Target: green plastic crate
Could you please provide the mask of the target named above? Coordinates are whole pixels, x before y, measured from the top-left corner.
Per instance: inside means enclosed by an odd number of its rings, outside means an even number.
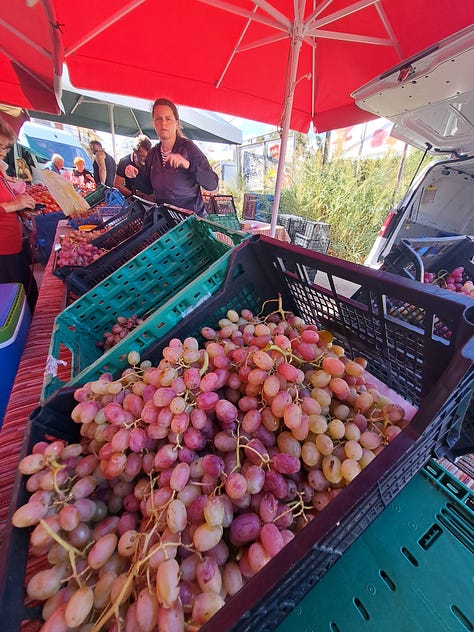
[[[236,214],[228,213],[230,214],[208,214],[207,217],[208,220],[230,229],[237,230],[241,230],[240,222]]]
[[[126,355],[130,349],[150,344],[167,331],[159,308],[173,297],[177,313],[171,305],[167,314],[168,329],[179,321],[180,315],[193,308],[201,298],[207,297],[219,288],[226,271],[228,257],[233,248],[246,239],[244,233],[229,230],[206,220],[191,216],[154,242],[74,302],[56,317],[49,352],[51,367],[60,357],[63,346],[70,351],[71,359],[67,369],[70,373],[70,381],[63,381],[54,375],[46,374],[43,387],[43,398],[48,396],[65,384],[74,384],[97,377],[104,371],[118,372],[127,366]],[[104,353],[97,343],[103,340],[103,334],[111,328],[119,316],[130,317],[133,313],[148,320],[132,331],[118,344]],[[180,293],[191,281],[196,281],[188,292]],[[230,242],[225,244],[215,233],[223,234]]]
[[[474,602],[472,588],[472,576],[474,548],[474,493],[435,461],[430,461],[334,565],[324,577],[303,599],[277,628],[278,632],[310,631],[317,632],[408,632],[438,630],[465,632],[474,629]]]

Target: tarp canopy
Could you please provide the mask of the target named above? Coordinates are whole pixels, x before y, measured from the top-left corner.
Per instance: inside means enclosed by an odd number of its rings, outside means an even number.
[[[29,110],[32,117],[90,129],[133,137],[142,133],[156,140],[156,134],[152,123],[151,110],[151,101],[103,93],[87,92],[80,93],[69,90],[63,90],[62,99],[64,110],[61,114],[55,115]],[[215,114],[197,110],[184,106],[179,106],[180,120],[185,136],[193,140],[234,144],[242,144],[242,131]]]

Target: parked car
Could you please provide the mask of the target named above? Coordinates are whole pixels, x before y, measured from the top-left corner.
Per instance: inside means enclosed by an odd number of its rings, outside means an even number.
[[[403,239],[416,239],[422,237],[443,237],[474,234],[474,72],[474,26],[471,26],[408,59],[352,93],[358,106],[378,116],[387,118],[394,122],[391,135],[440,158],[424,167],[418,174],[402,199],[388,214],[365,262],[370,267],[380,267],[388,254]]]

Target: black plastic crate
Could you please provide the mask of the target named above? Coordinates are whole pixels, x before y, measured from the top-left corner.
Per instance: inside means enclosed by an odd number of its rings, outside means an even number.
[[[101,231],[105,231],[91,241],[92,244],[107,251],[111,250],[127,239],[133,236],[143,228],[146,218],[147,213],[151,213],[156,208],[156,205],[145,203],[142,200],[129,198],[124,203],[120,213],[99,224],[89,231],[84,232]],[[53,264],[53,274],[63,281],[71,274],[75,271],[86,266],[70,265],[58,266],[57,261],[59,250],[55,252],[55,260]]]
[[[211,209],[211,213],[219,215],[236,215],[237,211],[235,205],[234,200],[232,195],[212,195],[210,198]]]
[[[175,226],[189,217],[191,213],[187,211],[169,208],[164,205],[152,207],[138,218],[135,214],[127,223],[127,227],[124,231],[121,223],[109,231],[115,233],[118,244],[95,261],[85,266],[78,267],[66,277],[66,291],[68,303],[83,295],[125,263]],[[128,237],[123,236],[129,233],[130,225],[135,228]],[[108,233],[105,233],[97,239],[106,238]],[[97,245],[104,248],[103,242],[110,243],[105,240]]]
[[[294,240],[295,245],[301,246],[307,249],[312,250],[318,252],[326,253],[328,249],[330,241],[328,237],[320,236],[322,237],[308,237],[299,233],[296,233]]]
[[[455,267],[464,266],[464,280],[474,280],[474,264],[472,260],[474,256],[474,241],[468,236],[459,236],[457,237],[429,238],[411,239],[402,239],[385,258],[383,264],[383,269],[418,281],[423,282],[425,272],[431,272],[436,274],[440,272],[451,272]]]
[[[281,295],[285,309],[292,309],[303,318],[333,332],[337,340],[353,356],[361,355],[367,358],[369,371],[419,410],[408,427],[360,474],[277,556],[258,573],[203,629],[209,630],[270,631],[324,575],[334,563],[417,472],[430,457],[444,455],[459,435],[467,397],[471,397],[474,386],[474,307],[467,297],[451,296],[437,288],[421,287],[413,282],[321,254],[311,253],[290,245],[276,245],[274,241],[261,237],[244,246],[232,256],[233,262],[222,289],[193,311],[184,322],[168,333],[167,339],[191,335],[198,336],[202,324],[213,326],[230,309],[258,309],[264,301]],[[421,306],[430,316],[448,322],[456,334],[448,341],[436,335],[429,325],[415,328],[399,318],[391,316],[385,309],[386,297],[396,297]],[[373,300],[369,306],[337,293],[335,287],[339,279],[364,285]],[[157,359],[166,343],[160,343],[141,355],[146,359]],[[307,270],[316,270],[326,281],[323,286],[310,283]]]
[[[233,253],[227,275],[219,290],[196,308],[160,342],[142,353],[142,359],[157,359],[170,338],[197,334],[203,325],[213,326],[230,308],[259,310],[264,301],[281,296],[284,308],[295,312],[308,322],[330,330],[349,355],[367,357],[369,371],[418,409],[409,425],[278,554],[231,599],[202,629],[207,631],[238,630],[274,631],[278,624],[325,574],[433,455],[442,456],[449,447],[447,440],[459,427],[465,409],[461,410],[474,387],[474,307],[469,299],[415,283],[409,280],[265,238],[260,236],[245,243]],[[6,536],[1,566],[4,570],[2,605],[17,621],[22,603],[23,566],[26,555],[26,537],[11,527]],[[436,336],[430,327],[415,327],[387,313],[384,305],[389,296],[419,305],[428,313],[448,322],[454,333],[450,341]],[[49,428],[52,407],[55,432],[67,432],[71,422],[66,421],[75,402],[71,390],[59,392],[44,403],[27,427],[24,454],[34,442],[29,436],[37,424]],[[373,300],[367,305],[335,291],[337,280],[348,280],[365,286]],[[323,275],[328,283],[316,285],[308,280],[307,268],[318,270],[318,279]],[[22,481],[20,476],[12,500],[12,511],[21,503]]]

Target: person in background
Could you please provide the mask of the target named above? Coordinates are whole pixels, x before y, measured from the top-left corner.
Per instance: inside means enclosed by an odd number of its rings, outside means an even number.
[[[74,163],[75,167],[72,172],[71,177],[71,182],[75,188],[81,191],[86,190],[90,190],[92,187],[95,188],[95,182],[93,174],[85,168],[85,163],[84,159],[80,156],[76,156],[74,159]]]
[[[16,160],[16,174],[18,179],[27,183],[32,183],[32,175],[30,170],[24,158],[18,157]]]
[[[24,287],[31,313],[33,313],[38,296],[38,289],[31,266],[31,252],[28,248],[24,247],[22,225],[20,213],[27,213],[35,208],[35,200],[28,194],[20,192],[20,183],[25,190],[26,185],[17,181],[6,175],[3,161],[8,151],[15,140],[15,134],[7,123],[0,119],[0,252],[0,283],[21,283]]]
[[[218,185],[218,176],[212,169],[204,153],[190,140],[185,138],[180,128],[178,111],[176,105],[167,99],[159,98],[153,103],[152,114],[154,127],[160,142],[149,151],[146,161],[143,183],[145,193],[154,192],[157,204],[166,203],[190,210],[201,216],[206,216],[204,203],[201,192],[201,187],[209,191],[215,190]],[[125,174],[129,179],[138,176],[138,169],[133,166],[127,166]]]
[[[148,153],[151,149],[152,145],[150,139],[144,135],[140,135],[135,140],[131,153],[119,160],[114,185],[125,198],[131,195],[136,195],[142,197],[146,196],[143,190],[144,186],[146,187],[147,178],[147,174],[145,166]],[[134,166],[138,171],[137,175],[133,178],[128,178],[125,174],[125,170],[127,166]]]
[[[116,173],[116,164],[114,158],[108,154],[102,147],[101,142],[94,140],[89,143],[90,150],[94,156],[93,168],[94,170],[94,179],[97,186],[103,184],[109,187],[113,187]]]
[[[50,161],[45,164],[44,168],[56,173],[62,175],[64,166],[64,158],[60,155],[55,153],[52,156]]]

